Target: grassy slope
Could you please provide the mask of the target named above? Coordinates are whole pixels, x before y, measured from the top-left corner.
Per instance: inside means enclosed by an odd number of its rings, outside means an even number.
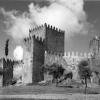
[[[43,86],[36,85],[32,86],[24,86],[10,87],[1,88],[0,90],[0,94],[6,95],[7,94],[13,94],[11,95],[16,94],[42,94],[45,93],[43,94],[48,93],[53,93],[60,94],[75,93],[84,93],[84,88],[78,89],[80,88],[74,88],[60,87],[50,86],[52,85],[48,86]],[[89,93],[96,92],[100,93],[100,87],[96,88],[88,88],[87,91]]]
[[[96,96],[95,94],[93,95],[89,94],[88,96],[81,93],[84,93],[84,87],[83,89],[75,88],[60,87],[50,86],[43,86],[35,85],[33,86],[24,86],[14,87],[10,87],[0,88],[0,95],[21,95],[25,94],[23,95],[28,94],[55,94],[64,95],[69,99],[62,99],[65,100],[100,100],[100,95],[97,94]],[[87,91],[89,93],[97,92],[100,93],[100,87],[98,88],[88,88]],[[19,99],[21,98],[17,99],[7,99],[3,98],[5,99],[0,99],[1,100],[44,100],[44,99]],[[54,100],[52,99],[48,99],[49,100]],[[70,95],[68,94],[71,93]],[[56,99],[59,100],[61,99]],[[48,100],[46,99],[45,100]]]

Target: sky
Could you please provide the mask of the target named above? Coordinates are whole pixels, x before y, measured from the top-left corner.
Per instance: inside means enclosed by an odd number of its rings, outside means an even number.
[[[72,4],[70,7],[70,3],[65,5],[64,4],[61,0],[54,2],[54,0],[48,1],[50,0],[0,0],[0,57],[4,57],[4,53],[5,43],[6,39],[10,38],[9,47],[9,57],[12,58],[13,58],[13,52],[17,45],[19,45],[22,43],[18,41],[23,38],[23,35],[28,35],[20,28],[20,24],[24,30],[25,29],[29,28],[30,21],[32,21],[31,25],[33,25],[33,27],[38,24],[40,25],[44,23],[46,21],[51,24],[55,26],[60,27],[61,29],[66,31],[65,42],[65,51],[68,52],[68,51],[73,52],[71,51],[78,52],[84,52],[88,53],[89,51],[89,42],[95,35],[99,36],[100,34],[100,1],[96,0],[88,0],[84,2],[83,2],[78,1],[76,5],[74,8]],[[57,19],[51,20],[51,18],[57,18]],[[56,16],[56,15],[59,15],[58,19]],[[47,20],[45,20],[41,18],[45,18]],[[57,13],[57,11],[58,7],[59,9]],[[55,21],[55,23],[50,23]],[[32,17],[27,17],[27,16],[31,16]],[[34,5],[38,5],[37,7]],[[68,7],[70,8],[66,8],[66,6]],[[77,6],[79,7],[77,10]],[[61,17],[60,15],[61,13],[62,15]],[[64,19],[66,19],[66,23],[65,21]],[[19,11],[18,12],[18,13],[15,12]],[[24,31],[27,32],[27,31],[28,30]],[[77,1],[79,0],[74,0]],[[69,28],[68,26],[69,24]]]

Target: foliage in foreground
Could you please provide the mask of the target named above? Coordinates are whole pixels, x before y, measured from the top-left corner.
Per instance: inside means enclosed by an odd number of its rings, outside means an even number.
[[[43,72],[48,72],[50,76],[51,74],[53,76],[53,80],[51,81],[55,82],[56,80],[56,85],[57,87],[58,83],[60,83],[68,78],[72,79],[73,75],[72,72],[70,72],[66,74],[64,72],[65,70],[62,65],[61,65],[54,63],[53,64],[49,66],[50,65],[45,65],[41,68],[43,68]],[[63,75],[63,79],[62,77]]]
[[[85,92],[86,94],[87,83],[87,79],[90,79],[91,73],[91,71],[89,67],[89,62],[87,60],[83,60],[79,63],[78,67],[79,71],[78,70],[81,80],[82,78],[85,82]]]

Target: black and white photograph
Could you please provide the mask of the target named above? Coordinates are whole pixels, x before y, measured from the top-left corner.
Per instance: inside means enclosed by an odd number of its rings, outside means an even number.
[[[0,0],[0,100],[100,100],[100,0]]]

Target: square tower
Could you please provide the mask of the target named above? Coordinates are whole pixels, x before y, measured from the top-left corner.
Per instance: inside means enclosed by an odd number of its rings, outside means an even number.
[[[22,77],[23,83],[36,83],[43,80],[43,75],[42,68],[41,68],[44,63],[44,54],[45,50],[44,47],[44,43],[40,37],[36,37],[34,34],[34,36],[26,38],[25,40],[24,38],[24,43],[26,47],[26,51],[24,51],[24,60],[23,75]]]
[[[31,35],[29,36],[33,36],[34,35],[42,39],[43,41],[44,39],[44,46],[46,51],[50,52],[64,55],[64,43],[65,31],[59,30],[61,29],[56,28],[51,25],[47,25],[45,22],[45,24],[33,29],[31,29],[29,34]]]
[[[24,73],[23,76],[26,83],[30,82],[35,83],[43,80],[44,78],[44,73],[42,71],[42,65],[44,65],[45,53],[45,51],[55,53],[59,55],[64,55],[64,31],[62,31],[59,29],[46,24],[40,26],[30,30],[29,33],[29,37],[28,37],[24,39],[24,43],[26,48],[26,52],[28,52],[30,56],[26,56],[26,58],[24,57],[26,60],[23,62],[27,63],[25,62],[30,61],[24,66],[23,70],[26,70],[22,72]],[[28,80],[30,81],[27,81]]]
[[[5,58],[1,59],[4,61],[2,61],[3,67],[3,86],[7,86],[10,85],[13,78],[13,69],[14,61],[13,61],[10,59],[3,59]]]

